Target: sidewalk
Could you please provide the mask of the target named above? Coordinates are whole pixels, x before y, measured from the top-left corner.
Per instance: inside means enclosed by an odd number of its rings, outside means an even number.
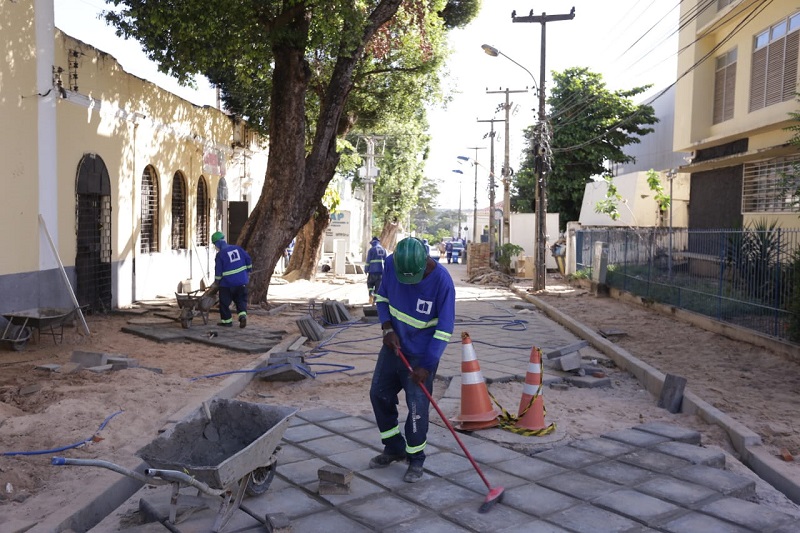
[[[544,437],[524,437],[497,429],[459,435],[492,485],[505,487],[504,500],[484,515],[477,512],[488,490],[448,430],[440,425],[431,425],[424,480],[412,486],[401,481],[405,466],[397,463],[385,469],[369,470],[368,460],[379,451],[374,419],[348,415],[333,409],[321,408],[297,412],[283,438],[275,479],[264,495],[245,499],[245,507],[257,517],[282,514],[295,533],[317,532],[384,531],[454,532],[459,531],[555,532],[650,531],[675,532],[800,531],[800,518],[747,501],[756,491],[753,480],[724,470],[725,454],[700,447],[700,433],[668,424],[652,423],[610,432],[601,437],[565,443],[559,431]],[[483,376],[491,381],[524,380],[532,343],[546,351],[576,342],[581,338],[543,313],[525,314],[526,328],[504,328],[498,337],[498,321],[513,319],[521,300],[507,290],[468,285],[457,281],[467,276],[463,265],[447,265],[457,283],[457,331],[468,330],[475,343]],[[270,287],[270,301],[303,303],[333,299],[357,305],[367,303],[366,283],[300,283]],[[158,522],[128,527],[119,520],[125,509],[136,509],[142,499],[164,519],[170,496],[168,487],[142,489],[91,531],[97,533],[114,531],[149,532],[169,530]],[[436,376],[451,382],[439,404],[446,413],[457,413],[460,393],[461,344],[455,342],[447,348]],[[339,466],[355,472],[349,495],[318,495],[317,471],[324,465]],[[170,530],[184,533],[209,531],[219,507],[213,500],[208,509],[197,511]],[[377,327],[341,329],[336,341],[357,343],[362,349],[377,351],[380,342]],[[266,530],[257,519],[238,510],[224,531],[249,532]],[[247,385],[250,375],[230,376],[219,388],[234,396]]]

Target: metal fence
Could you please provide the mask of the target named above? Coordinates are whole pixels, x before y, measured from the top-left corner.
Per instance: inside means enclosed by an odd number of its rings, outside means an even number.
[[[689,310],[723,321],[796,343],[800,343],[800,231],[775,228],[735,230],[697,230],[658,228],[606,228],[575,231],[576,271],[591,271],[597,242],[608,243],[606,284],[636,294],[644,298]]]

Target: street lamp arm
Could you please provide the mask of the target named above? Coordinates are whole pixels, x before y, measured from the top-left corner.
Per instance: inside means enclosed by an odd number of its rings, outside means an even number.
[[[502,56],[509,60],[524,70],[530,76],[537,91],[538,91],[538,86],[535,78],[531,72],[524,66],[510,57],[503,53],[498,49],[492,46],[487,44],[483,44],[482,48],[486,54],[493,57]]]

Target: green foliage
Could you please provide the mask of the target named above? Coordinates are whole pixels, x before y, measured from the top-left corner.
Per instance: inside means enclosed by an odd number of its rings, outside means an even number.
[[[505,274],[511,274],[511,262],[513,258],[519,255],[524,251],[523,247],[510,243],[506,243],[499,247],[498,248],[498,253],[497,262]]]
[[[792,256],[792,260],[788,267],[789,274],[788,279],[791,284],[790,297],[788,308],[789,315],[788,328],[788,338],[793,342],[800,343],[800,250],[796,250]]]
[[[647,185],[654,194],[654,198],[659,207],[659,210],[663,212],[668,210],[671,200],[670,196],[665,194],[664,189],[661,183],[658,173],[655,170],[651,169],[647,171]]]
[[[617,207],[619,202],[623,202],[623,197],[619,194],[617,189],[613,182],[613,176],[607,174],[602,177],[607,182],[607,187],[605,199],[597,202],[595,206],[595,213],[605,213],[613,220],[618,220],[620,217]]]
[[[607,89],[601,75],[582,67],[574,67],[553,75],[553,88],[548,99],[550,125],[552,129],[551,149],[553,154],[550,173],[546,175],[548,212],[560,212],[561,226],[578,219],[586,184],[595,176],[607,174],[606,165],[610,164],[631,162],[633,158],[622,151],[626,145],[640,142],[640,137],[654,131],[650,126],[658,121],[652,106],[635,104],[632,99],[645,91],[649,86],[636,87],[628,90],[611,91]],[[525,131],[528,150],[520,170],[514,175],[516,194],[512,204],[522,210],[535,209],[534,202],[536,181],[535,160],[532,150],[536,143],[533,127]]]
[[[781,245],[780,232],[776,221],[769,222],[764,219],[751,223],[740,233],[735,233],[729,240],[727,258],[739,276],[733,282],[735,288],[744,289],[751,298],[768,303],[773,300],[776,281],[780,285],[784,278],[780,261]]]

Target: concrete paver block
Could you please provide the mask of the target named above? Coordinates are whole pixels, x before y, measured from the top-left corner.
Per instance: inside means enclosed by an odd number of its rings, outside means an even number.
[[[330,510],[325,512],[304,516],[292,521],[293,532],[316,532],[329,531],[355,533],[371,533],[375,530],[368,528],[349,518],[336,510]]]
[[[768,531],[794,521],[790,515],[764,507],[754,503],[732,498],[724,498],[703,506],[699,510],[710,515],[742,525],[756,531]]]
[[[666,437],[676,441],[699,445],[701,441],[701,433],[695,430],[675,425],[662,422],[653,421],[638,425],[633,428],[634,429],[647,432]]]
[[[333,466],[324,466],[318,470],[318,477],[320,481],[325,481],[345,485],[350,483],[353,478],[353,471],[344,468]]]
[[[755,481],[747,477],[724,470],[703,465],[693,465],[671,472],[676,478],[688,481],[711,488],[727,496],[749,500],[755,497]]]
[[[569,446],[555,448],[535,455],[538,458],[566,468],[581,468],[607,459],[603,455]]]
[[[617,459],[623,462],[664,474],[668,474],[673,471],[683,468],[691,464],[691,463],[685,460],[659,452],[650,450],[640,450],[635,452],[621,456]]]
[[[476,495],[474,506],[467,502],[447,509],[439,514],[471,531],[480,531],[484,532],[495,531],[500,523],[505,526],[518,526],[528,524],[531,520],[530,516],[503,504],[495,504],[489,512],[482,514],[478,512],[481,504],[485,501],[485,493]]]
[[[540,484],[551,489],[585,501],[590,501],[621,489],[620,486],[576,472],[571,471],[563,474],[550,477],[539,481]]]
[[[567,495],[533,484],[528,484],[522,486],[506,489],[503,500],[503,504],[537,517],[543,518],[555,513],[569,508],[581,504],[581,500],[573,498]]]
[[[701,464],[709,466],[723,468],[725,464],[725,455],[722,451],[679,442],[665,442],[655,446],[654,449],[666,454],[686,460],[694,464]]]
[[[596,437],[592,438],[574,441],[568,444],[572,447],[606,457],[615,457],[636,451],[637,447],[613,440]]]
[[[351,417],[336,419],[328,421],[321,421],[317,424],[333,432],[343,434],[349,437],[352,437],[351,433],[355,430],[370,429],[373,431],[373,437],[378,437],[378,430],[374,422],[365,419],[360,417],[352,416]]]
[[[350,484],[342,484],[328,481],[320,480],[317,485],[317,491],[319,495],[345,495],[350,493]]]
[[[616,492],[602,496],[594,501],[594,505],[633,519],[653,527],[671,515],[680,514],[681,508],[668,502],[631,489],[623,489]]]
[[[585,504],[573,507],[547,517],[548,521],[557,524],[577,533],[597,533],[599,524],[602,524],[602,530],[609,532],[637,531],[641,529],[641,524],[623,516],[589,505]]]
[[[349,486],[347,491],[337,491],[325,492],[319,489],[322,482],[313,482],[305,486],[305,489],[314,494],[318,494],[318,496],[332,506],[337,507],[346,502],[364,499],[378,494],[385,491],[382,487],[365,479],[359,477],[355,477]]]
[[[304,530],[297,528],[296,520],[307,515],[317,515],[327,508],[325,503],[300,488],[291,486],[277,490],[272,485],[263,498],[249,498],[245,500],[248,509],[260,516],[265,516],[269,513],[283,513],[292,520],[295,531],[300,532]]]
[[[445,478],[435,477],[425,481],[407,485],[398,490],[398,494],[403,497],[433,511],[437,511],[457,505],[463,504],[466,501],[478,500],[480,495],[470,490],[452,482]]]
[[[671,533],[685,533],[689,531],[695,531],[707,533],[749,533],[751,530],[723,521],[711,516],[695,512],[691,512],[661,526],[662,529]]]
[[[369,526],[374,530],[384,530],[391,527],[395,524],[422,516],[425,512],[419,507],[392,494],[382,493],[364,500],[344,503],[338,508],[345,514],[354,518],[360,522]]]
[[[577,352],[572,352],[574,353],[564,355],[560,357],[556,360],[558,364],[558,368],[562,371],[569,371],[576,370],[581,368],[581,355]]]
[[[101,366],[107,364],[108,354],[96,352],[74,351],[73,352],[70,359],[71,362],[79,363],[83,368]]]
[[[649,495],[655,497],[688,507],[693,507],[707,500],[715,499],[719,497],[719,493],[704,486],[681,480],[677,480],[670,477],[660,476],[637,485],[636,490]]]
[[[649,470],[617,461],[607,461],[600,463],[594,464],[582,469],[582,472],[596,478],[609,482],[629,487],[635,486],[649,479],[655,478],[658,474]]]
[[[631,429],[624,429],[603,434],[601,437],[622,442],[641,447],[651,447],[663,442],[666,442],[670,440],[669,438],[664,436],[638,431]]]
[[[362,444],[341,435],[330,435],[303,442],[299,445],[320,457],[327,457],[333,454],[341,453],[362,448]]]

